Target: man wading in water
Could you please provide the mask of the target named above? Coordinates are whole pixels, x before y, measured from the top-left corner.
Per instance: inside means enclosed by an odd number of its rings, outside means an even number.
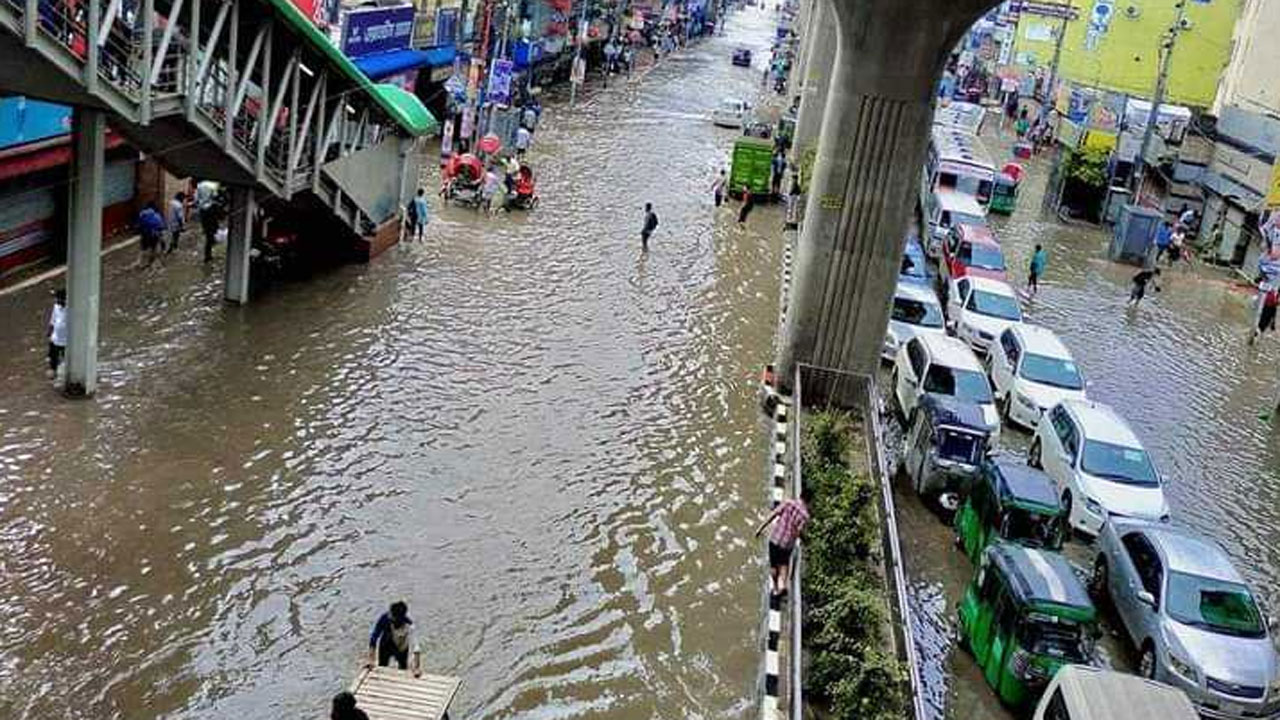
[[[410,651],[414,654],[412,668],[415,677],[421,676],[421,652],[414,640],[413,629],[413,621],[408,617],[406,603],[398,601],[391,604],[388,612],[381,615],[376,622],[370,637],[367,667],[373,667],[375,660],[378,666],[388,666],[391,659],[395,659],[400,670],[408,669],[408,658]]]

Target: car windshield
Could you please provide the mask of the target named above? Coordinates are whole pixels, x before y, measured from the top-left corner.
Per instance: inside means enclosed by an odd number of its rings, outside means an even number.
[[[1037,612],[1032,612],[1027,615],[1019,630],[1019,645],[1037,655],[1047,656],[1070,662],[1084,663],[1089,661],[1091,639],[1079,623],[1047,615]]]
[[[960,259],[967,266],[993,270],[1005,270],[1004,256],[998,248],[984,244],[965,243],[961,246]]]
[[[1148,455],[1144,450],[1087,439],[1084,444],[1082,463],[1082,469],[1091,475],[1132,485],[1155,487],[1159,484],[1158,477]]]
[[[908,298],[895,297],[893,302],[892,313],[893,320],[917,326],[932,328],[942,328],[944,322],[940,306]]]
[[[1062,526],[1057,518],[1025,509],[1016,507],[1005,510],[1000,526],[1000,537],[1024,546],[1056,550],[1062,547]]]
[[[1021,321],[1022,317],[1018,303],[1012,296],[993,293],[987,291],[974,289],[966,304],[966,308],[980,314],[1013,321]]]
[[[984,374],[980,372],[961,370],[935,364],[928,369],[923,385],[924,391],[957,397],[959,399],[980,404],[993,402],[990,386]]]
[[[1168,615],[1178,622],[1220,634],[1252,638],[1261,638],[1265,636],[1265,623],[1248,589],[1241,584],[1170,571],[1166,604]]]
[[[917,278],[923,278],[927,276],[923,255],[913,251],[904,252],[900,269],[900,274],[906,276]]]
[[[1019,373],[1023,378],[1033,382],[1071,390],[1078,390],[1084,387],[1083,380],[1075,364],[1071,360],[1027,353],[1023,358],[1020,368]]]
[[[982,436],[972,433],[949,428],[939,428],[936,438],[938,458],[971,465],[975,465],[979,461],[982,450]]]

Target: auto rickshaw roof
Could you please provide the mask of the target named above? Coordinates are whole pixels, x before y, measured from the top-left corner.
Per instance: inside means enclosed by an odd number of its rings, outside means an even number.
[[[985,419],[981,408],[975,403],[960,400],[952,396],[928,393],[921,400],[919,405],[922,411],[928,413],[933,419],[934,425],[947,425],[986,435],[989,431],[989,427]]]
[[[990,549],[993,560],[1008,579],[1011,592],[1022,604],[1047,603],[1089,609],[1092,614],[1094,608],[1087,592],[1064,557],[1058,553],[1029,548],[1009,543],[999,543]]]
[[[997,497],[1004,503],[1011,503],[1021,505],[1034,505],[1057,510],[1061,507],[1054,483],[1044,472],[1031,467],[1023,463],[1008,459],[997,459],[992,464],[991,479],[994,483]]]

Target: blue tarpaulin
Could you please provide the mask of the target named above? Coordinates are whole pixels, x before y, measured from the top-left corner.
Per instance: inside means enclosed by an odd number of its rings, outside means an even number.
[[[353,63],[371,79],[377,80],[420,67],[437,67],[451,64],[456,54],[455,46],[450,45],[424,50],[405,49],[370,55],[356,59]]]

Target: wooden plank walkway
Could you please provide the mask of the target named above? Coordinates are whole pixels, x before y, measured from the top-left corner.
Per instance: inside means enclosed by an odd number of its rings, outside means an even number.
[[[445,720],[451,702],[460,687],[460,680],[454,677],[424,674],[416,679],[411,672],[387,667],[376,667],[371,669],[362,669],[352,685],[351,692],[356,696],[358,707],[366,713],[371,720]]]

